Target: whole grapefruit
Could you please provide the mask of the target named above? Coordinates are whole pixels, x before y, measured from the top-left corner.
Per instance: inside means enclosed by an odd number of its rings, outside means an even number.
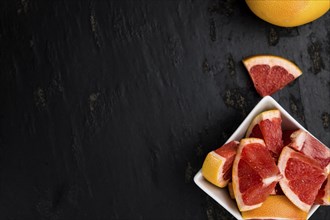
[[[247,5],[252,11],[255,14],[260,18],[270,23],[278,26],[287,27],[292,27],[302,25],[308,23],[317,19],[323,15],[329,10],[330,6],[330,0],[268,0],[246,0]]]

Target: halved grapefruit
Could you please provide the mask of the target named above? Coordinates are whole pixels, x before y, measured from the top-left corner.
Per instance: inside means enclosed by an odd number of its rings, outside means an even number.
[[[324,182],[321,187],[321,188],[318,193],[316,197],[315,202],[316,204],[325,205],[330,205],[330,176],[329,174],[327,178]]]
[[[245,211],[254,209],[260,207],[262,204],[273,190],[276,184],[281,177],[279,170],[274,161],[263,140],[256,138],[246,138],[241,140],[233,165],[232,177],[233,189],[237,204],[240,211]]]
[[[327,12],[330,8],[330,4],[329,0],[305,0],[301,1],[297,0],[275,0],[271,1],[259,0],[246,0],[247,4],[253,13],[262,19],[272,24],[284,27],[292,27],[302,25],[310,22],[320,17]]]
[[[290,137],[292,142],[288,145],[292,148],[298,151],[299,151],[305,155],[314,159],[318,161],[318,162],[322,168],[326,168],[329,175],[330,171],[330,149],[316,139],[307,132],[303,130],[300,129],[295,132],[292,133]]]
[[[221,188],[226,186],[230,180],[231,178],[232,165],[236,154],[239,143],[238,141],[232,141],[213,151],[211,151],[207,156],[204,161],[202,168],[202,173],[203,177],[213,184]]]
[[[289,147],[284,147],[278,161],[278,166],[280,171],[283,176],[279,183],[284,193],[292,203],[305,212],[308,212],[313,204],[320,188],[322,184],[325,180],[327,176],[324,169],[323,170],[315,160],[300,153],[295,151]]]
[[[307,219],[307,213],[303,211],[298,208],[284,195],[276,195],[274,196],[269,196],[262,205],[262,206],[256,209],[242,212],[242,217],[245,219],[293,219],[300,220]]]
[[[249,57],[243,60],[243,63],[249,73],[250,76],[258,93],[263,97],[272,94],[281,89],[298,77],[303,73],[295,64],[288,60],[282,57],[270,55],[257,55],[255,56]]]
[[[281,123],[282,123],[281,115],[280,111],[276,109],[277,110],[271,110],[265,111],[256,116],[251,123],[247,131],[246,136],[246,137],[250,137],[259,138],[263,139],[269,151],[271,151],[272,155],[274,158],[278,158],[279,155],[283,147]]]

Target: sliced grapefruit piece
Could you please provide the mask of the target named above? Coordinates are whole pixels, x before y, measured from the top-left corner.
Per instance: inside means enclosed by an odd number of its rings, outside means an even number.
[[[300,129],[295,132],[292,133],[290,137],[292,142],[288,145],[292,148],[298,151],[299,151],[305,155],[314,159],[318,161],[318,162],[322,168],[326,168],[328,175],[330,172],[330,149],[323,144],[307,132],[303,130]]]
[[[225,187],[231,179],[231,176],[232,166],[237,150],[239,143],[238,141],[232,141],[213,151],[211,151],[206,157],[203,164],[202,169],[202,174],[206,180],[219,187]]]
[[[269,196],[262,205],[262,206],[256,209],[242,212],[242,217],[245,219],[298,219],[302,220],[303,219],[307,219],[307,213],[301,210],[294,205],[286,196],[282,195],[276,195],[274,196]]]
[[[295,64],[288,60],[282,57],[270,55],[257,55],[255,56],[249,57],[243,60],[243,63],[248,71],[251,78],[258,93],[263,97],[272,94],[281,89],[298,77],[303,73]]]
[[[325,170],[321,168],[319,164],[315,160],[300,153],[295,151],[289,147],[284,147],[278,161],[278,166],[283,177],[280,181],[280,185],[284,193],[292,203],[305,212],[309,211],[323,182],[325,181],[326,177]]]
[[[327,178],[324,182],[321,187],[321,188],[318,193],[316,197],[315,202],[316,204],[325,205],[330,205],[330,176],[329,174]]]
[[[249,137],[260,138],[264,140],[267,147],[270,152],[271,150],[273,158],[278,158],[279,155],[283,147],[281,123],[282,123],[281,115],[280,111],[276,109],[277,110],[271,110],[265,111],[256,116],[251,123],[247,131],[246,136],[247,137]]]
[[[260,207],[267,197],[273,191],[276,184],[281,177],[279,170],[274,161],[263,140],[255,138],[245,138],[240,141],[240,144],[234,161],[232,175],[233,190],[238,207],[240,211],[245,211],[254,209]]]

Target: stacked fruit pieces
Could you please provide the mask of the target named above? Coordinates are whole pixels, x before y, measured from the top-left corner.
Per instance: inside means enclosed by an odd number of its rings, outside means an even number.
[[[216,150],[209,153],[204,162],[202,169],[202,173],[205,179],[217,186],[222,188],[228,185],[229,191],[236,201],[238,207],[245,219],[260,218],[290,218],[306,219],[308,212],[313,204],[330,205],[330,182],[329,178],[330,168],[330,150],[307,132],[303,130],[287,130],[282,131],[282,122],[281,115],[279,110],[270,110],[261,113],[254,118],[249,127],[246,133],[246,137],[239,141],[233,141],[228,143]]]

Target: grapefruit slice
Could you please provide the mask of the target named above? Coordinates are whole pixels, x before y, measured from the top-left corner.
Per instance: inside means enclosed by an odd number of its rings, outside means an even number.
[[[202,169],[202,173],[203,177],[213,184],[217,186],[222,188],[226,186],[230,180],[231,178],[232,165],[234,160],[239,143],[238,141],[232,141],[213,151],[211,151],[206,157],[203,164]]]
[[[316,197],[315,202],[316,204],[325,205],[330,205],[330,176],[329,174],[327,178],[324,182],[321,187],[321,188],[318,193]]]
[[[241,140],[237,152],[233,166],[232,176],[233,190],[238,207],[240,211],[245,211],[254,209],[260,207],[267,197],[273,191],[276,184],[281,177],[279,170],[274,161],[263,140],[255,138],[246,138]]]
[[[271,110],[265,111],[256,116],[251,123],[247,131],[246,136],[247,137],[249,137],[260,138],[264,140],[267,147],[270,152],[271,150],[273,158],[278,158],[279,155],[283,147],[282,136],[282,132],[281,125],[282,121],[280,111],[276,109],[277,110]]]
[[[292,133],[290,137],[292,142],[288,145],[292,148],[298,151],[299,151],[305,155],[314,159],[318,161],[318,162],[322,168],[326,168],[328,175],[330,172],[330,149],[316,139],[307,132],[303,130],[300,129],[295,132]]]
[[[307,219],[307,213],[301,210],[294,205],[286,196],[282,195],[276,195],[274,196],[269,196],[266,200],[262,205],[262,206],[256,209],[242,212],[242,217],[245,219]]]
[[[282,57],[270,55],[257,55],[255,56],[249,57],[243,60],[243,63],[248,71],[251,78],[258,93],[263,97],[272,94],[281,89],[298,77],[303,73],[295,64],[288,60]]]
[[[321,168],[317,162],[313,159],[293,150],[289,147],[284,147],[278,161],[278,166],[283,177],[279,182],[282,189],[284,193],[292,203],[305,212],[308,212],[310,209],[322,184],[326,178],[325,170]]]

